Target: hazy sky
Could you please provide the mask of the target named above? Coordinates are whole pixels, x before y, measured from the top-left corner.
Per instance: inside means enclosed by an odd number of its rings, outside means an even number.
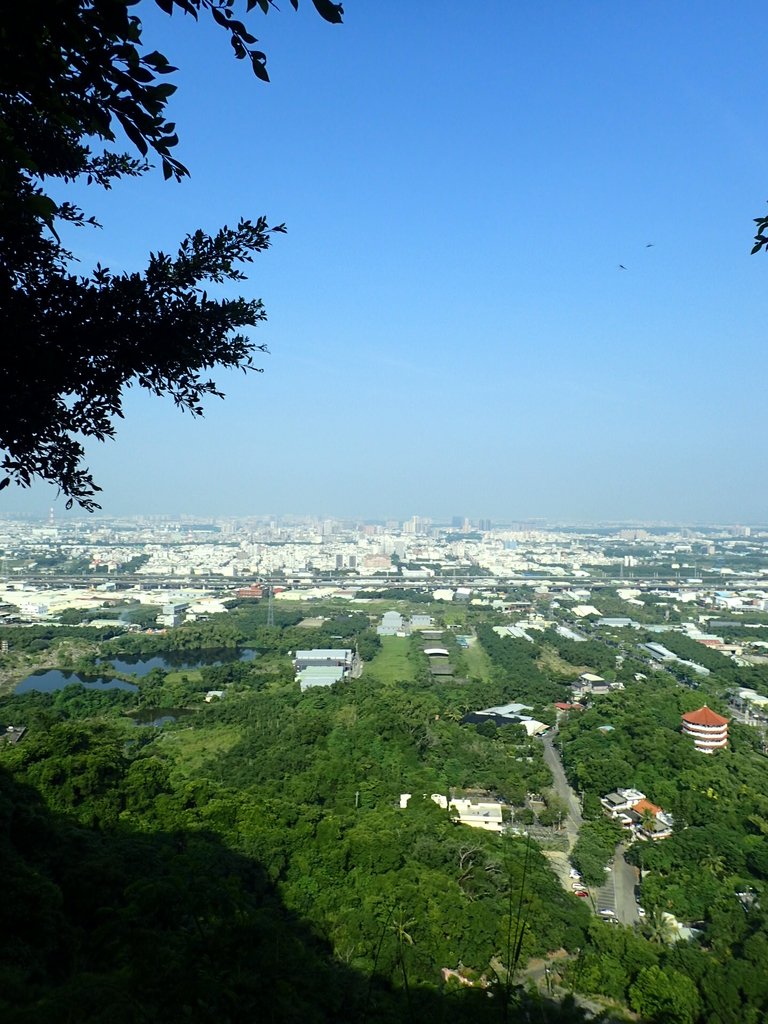
[[[182,512],[213,514],[295,511],[368,516],[423,515],[768,521],[766,319],[768,256],[751,256],[752,218],[765,212],[768,187],[764,125],[768,98],[759,46],[768,26],[765,3],[526,3],[509,0],[347,0],[344,26],[329,26],[304,0],[297,15],[284,0],[281,12],[250,19],[268,56],[271,85],[260,84],[231,54],[224,32],[140,3],[146,42],[181,67],[171,108],[193,178],[180,185],[164,182],[160,173],[86,197],[105,229],[76,235],[84,265],[100,260],[114,269],[141,267],[149,250],[172,249],[188,229],[214,229],[243,215],[287,222],[289,232],[255,263],[247,292],[264,298],[270,318],[255,334],[270,347],[263,375],[221,375],[227,401],[210,400],[205,420],[194,421],[167,402],[131,393],[116,442],[88,449],[105,513]],[[0,513],[45,510],[55,490],[3,491]]]

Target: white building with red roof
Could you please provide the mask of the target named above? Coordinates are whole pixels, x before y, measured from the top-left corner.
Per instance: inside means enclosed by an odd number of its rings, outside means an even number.
[[[682,730],[684,734],[693,738],[696,749],[706,753],[712,753],[727,746],[728,736],[728,719],[716,713],[704,705],[702,708],[682,715]]]

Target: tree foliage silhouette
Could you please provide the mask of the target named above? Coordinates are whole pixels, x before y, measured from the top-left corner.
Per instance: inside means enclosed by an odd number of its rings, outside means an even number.
[[[73,272],[74,254],[61,242],[61,225],[97,227],[96,220],[71,202],[53,199],[51,186],[78,181],[109,190],[121,178],[140,176],[150,170],[149,158],[158,160],[165,178],[180,180],[189,173],[173,154],[179,138],[165,108],[176,87],[167,80],[176,69],[163,54],[143,46],[143,26],[132,0],[29,0],[5,10],[0,32],[0,334],[6,341],[3,402],[0,409],[1,489],[13,481],[27,487],[36,477],[57,485],[70,501],[92,511],[98,487],[84,463],[83,439],[113,437],[126,387],[137,386],[170,398],[181,408],[200,416],[205,395],[221,395],[208,373],[216,366],[253,370],[255,353],[266,351],[244,332],[266,319],[260,299],[211,299],[205,285],[244,281],[243,269],[284,225],[269,226],[264,218],[242,220],[211,235],[199,230],[183,239],[175,256],[152,252],[142,273],[114,273],[102,265],[81,276]],[[236,59],[248,62],[257,78],[267,82],[266,58],[245,23],[236,16],[238,0],[154,0],[163,13],[212,18],[228,36]],[[342,5],[325,0],[312,0],[320,16],[332,23],[341,21]],[[244,0],[245,17],[256,8],[267,14],[273,0]],[[122,152],[121,134],[126,137],[133,152]]]

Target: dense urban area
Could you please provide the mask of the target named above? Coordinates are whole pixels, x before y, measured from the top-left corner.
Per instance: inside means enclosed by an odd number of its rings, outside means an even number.
[[[590,526],[474,520],[347,521],[306,517],[58,519],[0,521],[0,844],[4,867],[0,938],[0,1008],[6,1020],[48,1020],[64,1005],[72,1021],[202,1020],[391,1021],[639,1021],[672,1024],[761,1024],[768,1007],[768,527],[613,524]]]

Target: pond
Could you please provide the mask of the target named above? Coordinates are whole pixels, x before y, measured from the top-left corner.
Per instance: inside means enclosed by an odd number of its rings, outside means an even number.
[[[243,649],[216,649],[185,651],[169,651],[153,655],[128,655],[103,659],[105,663],[109,663],[119,673],[144,677],[156,668],[165,671],[192,670],[207,666],[216,666],[239,661],[246,662],[254,660],[258,655],[258,651],[250,648]]]
[[[34,673],[17,685],[13,693],[21,694],[33,691],[44,692],[53,692],[61,689],[71,684],[79,684],[88,689],[104,690],[117,689],[138,692],[138,687],[134,684],[119,679],[109,678],[88,678],[84,679],[74,673],[51,669]]]
[[[186,670],[235,662],[250,662],[258,656],[258,651],[251,648],[239,649],[216,649],[185,651],[169,651],[150,656],[125,656],[121,658],[103,659],[103,663],[116,672],[141,678],[147,675],[155,668],[165,671]],[[63,672],[57,669],[37,671],[17,685],[13,693],[20,694],[32,691],[53,692],[61,689],[70,684],[79,684],[88,689],[118,689],[138,692],[138,688],[134,683],[114,678],[110,675],[103,677],[82,677],[72,672]]]

